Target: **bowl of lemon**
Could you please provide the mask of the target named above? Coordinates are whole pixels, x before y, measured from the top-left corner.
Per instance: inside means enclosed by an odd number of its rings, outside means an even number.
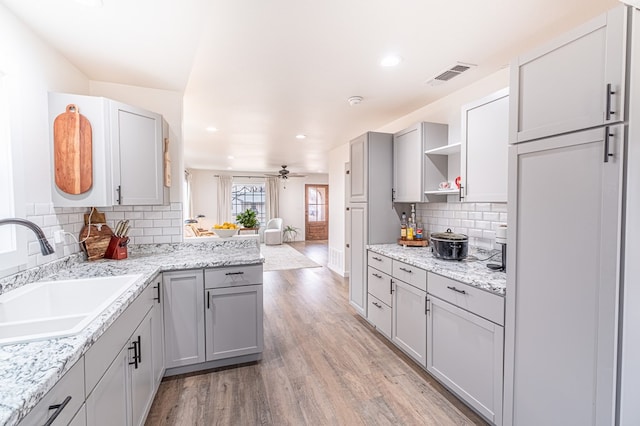
[[[221,238],[229,238],[237,234],[239,229],[237,225],[232,223],[225,222],[221,225],[216,223],[213,227],[213,232]]]

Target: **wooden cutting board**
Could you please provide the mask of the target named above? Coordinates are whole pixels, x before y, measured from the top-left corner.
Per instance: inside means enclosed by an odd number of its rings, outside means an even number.
[[[82,229],[79,236],[81,241],[85,240],[81,244],[82,249],[87,255],[88,260],[95,260],[104,258],[105,253],[107,249],[113,233],[111,229],[105,224],[101,225],[92,225],[91,226],[85,225]]]
[[[92,132],[90,123],[87,118],[80,114],[77,105],[71,104],[66,107],[65,112],[57,116],[54,122],[54,154],[55,182],[59,189],[65,193],[77,195],[88,191],[92,185]]]

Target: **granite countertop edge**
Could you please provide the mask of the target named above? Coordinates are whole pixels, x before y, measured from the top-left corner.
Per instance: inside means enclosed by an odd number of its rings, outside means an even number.
[[[42,398],[73,366],[146,288],[158,274],[169,271],[258,264],[265,262],[258,248],[243,244],[227,245],[201,243],[197,245],[184,243],[179,244],[147,246],[131,250],[130,258],[123,260],[102,260],[90,262],[76,260],[64,263],[64,267],[53,269],[51,276],[39,271],[36,275],[26,276],[32,281],[54,280],[137,274],[142,274],[124,293],[81,332],[73,336],[16,344],[0,346],[0,425],[14,425],[21,421],[37,404]],[[7,291],[29,282],[13,283]]]
[[[375,244],[366,246],[368,250],[408,264],[437,274],[494,294],[504,297],[506,292],[506,273],[489,269],[486,265],[492,262],[499,262],[499,251],[488,251],[470,247],[468,258],[462,261],[455,261],[438,259],[433,256],[430,247],[407,247],[396,244]],[[493,255],[497,255],[491,261],[483,260]]]

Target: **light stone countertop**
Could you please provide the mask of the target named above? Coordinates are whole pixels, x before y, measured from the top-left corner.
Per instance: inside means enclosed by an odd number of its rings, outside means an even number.
[[[254,239],[221,239],[211,242],[131,246],[128,259],[117,261],[113,260],[85,261],[77,255],[47,264],[0,280],[0,294],[30,282],[132,274],[143,274],[142,278],[138,280],[80,333],[74,336],[9,345],[0,346],[0,425],[15,425],[25,416],[152,281],[157,274],[165,271],[254,264],[265,262],[258,245]]]
[[[433,255],[430,247],[407,247],[396,244],[367,245],[369,250],[406,263],[411,265],[464,283],[501,296],[505,296],[506,284],[506,273],[492,270],[487,267],[487,263],[501,263],[501,257],[500,252],[486,252],[470,247],[467,259],[461,261],[437,259]],[[478,260],[487,258],[494,254],[498,254],[490,260]]]

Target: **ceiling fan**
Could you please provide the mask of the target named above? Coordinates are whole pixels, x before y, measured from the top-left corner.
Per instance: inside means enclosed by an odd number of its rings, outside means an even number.
[[[290,173],[289,169],[288,171],[287,169],[287,165],[281,165],[282,169],[277,172],[279,174],[267,174],[264,176],[268,176],[277,177],[284,180],[288,179],[290,177],[307,177],[304,175],[296,173]]]

